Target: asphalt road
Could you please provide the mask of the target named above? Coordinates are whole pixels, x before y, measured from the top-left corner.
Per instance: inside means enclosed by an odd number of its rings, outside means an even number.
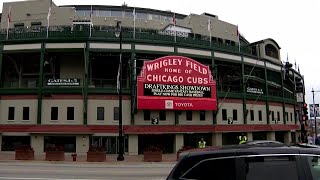
[[[69,163],[47,162],[19,162],[16,161],[12,162],[0,162],[0,180],[102,180],[100,179],[109,180],[164,180],[171,170],[174,167],[175,163],[140,163],[142,162],[134,163]]]

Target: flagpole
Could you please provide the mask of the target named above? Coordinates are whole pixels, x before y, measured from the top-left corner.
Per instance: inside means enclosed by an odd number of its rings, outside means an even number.
[[[209,16],[208,21],[208,28],[210,39],[210,47],[211,45],[211,41],[212,43],[211,36],[212,36],[211,33],[211,20]]]
[[[7,34],[6,39],[8,39],[9,31],[10,24],[11,18],[11,6],[9,6],[8,16],[7,25]]]
[[[47,18],[47,29],[46,38],[48,38],[49,30],[50,20],[51,12],[52,4],[52,0],[49,0],[49,6]]]
[[[239,52],[241,52],[241,46],[240,39],[240,35],[238,25],[237,26],[237,33],[239,44]]]
[[[174,14],[173,18],[174,28],[174,33],[175,31],[174,36],[174,42],[176,42],[176,34],[177,36],[176,27],[176,22],[175,11]]]
[[[93,12],[92,5],[91,3],[90,17],[90,32],[89,36],[91,37],[92,33],[92,18]]]
[[[136,22],[135,23],[136,19],[136,15],[135,8],[134,6],[133,15],[133,29],[134,27],[133,32],[133,39],[135,39],[135,32],[136,34],[135,30]]]

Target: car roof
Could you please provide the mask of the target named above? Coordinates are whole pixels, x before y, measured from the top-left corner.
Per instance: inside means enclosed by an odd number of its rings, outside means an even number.
[[[252,141],[248,141],[243,144],[280,144],[284,145],[282,142],[269,140],[256,140]]]
[[[209,155],[207,156],[217,157],[230,156],[231,154],[234,156],[250,155],[269,154],[313,154],[320,155],[320,147],[312,146],[313,147],[300,145],[298,146],[286,146],[282,144],[267,144],[269,145],[263,144],[262,145],[256,144],[243,144],[241,145],[235,145],[223,146],[219,148],[216,148],[212,150],[198,151],[193,151],[189,152],[187,156],[191,157],[192,156],[200,156],[198,155],[204,156]]]

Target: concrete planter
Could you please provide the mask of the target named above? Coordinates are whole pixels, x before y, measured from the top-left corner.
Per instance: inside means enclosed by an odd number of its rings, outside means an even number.
[[[46,151],[46,155],[45,160],[50,161],[64,161],[65,159],[64,151]]]
[[[106,161],[106,152],[94,152],[88,151],[87,154],[87,162],[102,162]]]
[[[162,151],[144,151],[144,162],[161,162],[162,160]]]
[[[15,160],[34,160],[34,151],[32,150],[15,150]]]

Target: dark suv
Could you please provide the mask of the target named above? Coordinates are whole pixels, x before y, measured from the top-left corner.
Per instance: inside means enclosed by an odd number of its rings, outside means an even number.
[[[183,153],[176,165],[167,178],[167,180],[320,180],[320,148],[307,148],[295,146],[288,147],[281,144],[273,144],[268,146],[262,145],[241,145],[221,147],[219,149],[207,151],[189,152]]]

